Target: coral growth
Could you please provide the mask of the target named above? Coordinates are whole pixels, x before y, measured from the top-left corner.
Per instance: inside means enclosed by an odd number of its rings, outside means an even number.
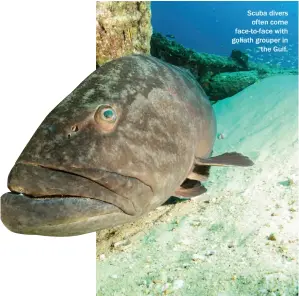
[[[110,1],[106,2],[98,1],[96,8],[96,56],[97,66],[116,58],[134,53],[149,53],[150,49],[150,40],[152,32],[150,2],[141,1],[139,2],[130,2]]]

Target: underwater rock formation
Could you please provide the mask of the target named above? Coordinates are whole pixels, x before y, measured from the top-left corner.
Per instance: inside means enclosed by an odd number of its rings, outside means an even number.
[[[225,72],[240,71],[244,70],[244,67],[233,60],[228,58],[212,54],[203,53],[199,53],[191,49],[188,49],[173,40],[170,40],[158,33],[153,33],[151,40],[151,55],[161,59],[169,63],[189,69],[194,76],[202,82],[203,78],[206,79],[211,76],[215,73]]]
[[[186,68],[194,75],[212,101],[216,101],[226,98],[235,94],[259,80],[271,76],[281,74],[298,74],[298,70],[288,70],[280,68],[276,68],[248,61],[247,55],[237,50],[232,51],[231,57],[225,57],[213,54],[199,53],[191,49],[186,48],[175,41],[165,37],[158,33],[153,33],[151,40],[151,55],[161,59],[169,63]]]
[[[206,88],[212,101],[216,101],[224,97],[225,98],[230,97],[246,88],[248,86],[260,80],[259,76],[258,71],[254,70],[252,71],[226,72],[218,74],[212,77],[209,84],[206,84]]]
[[[231,57],[234,60],[238,63],[245,67],[246,68],[248,68],[248,59],[249,59],[248,55],[239,50],[232,50]]]
[[[130,2],[111,1],[107,2],[98,1],[96,5],[96,18],[97,22],[96,33],[96,61],[98,66],[113,59],[134,53],[144,53],[149,54],[150,48],[150,39],[152,34],[151,17],[150,2],[146,1]]]

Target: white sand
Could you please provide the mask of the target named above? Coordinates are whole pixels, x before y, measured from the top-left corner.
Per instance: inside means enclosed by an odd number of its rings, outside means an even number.
[[[137,232],[129,238],[131,243],[120,250],[110,252],[99,244],[99,252],[105,250],[106,259],[97,261],[97,295],[188,295],[212,296],[237,295],[297,295],[298,245],[298,205],[296,199],[298,195],[298,132],[297,128],[298,114],[297,99],[298,95],[297,76],[279,76],[266,79],[249,87],[236,95],[214,105],[218,121],[218,132],[224,134],[224,139],[216,139],[214,156],[229,151],[238,151],[255,160],[255,166],[248,168],[212,168],[210,180],[205,184],[208,190],[204,197],[211,199],[209,203],[202,202],[199,197],[190,202],[179,203],[173,206],[161,207],[143,221],[117,228],[115,239],[123,239],[125,234]],[[160,213],[166,213],[151,225],[151,217],[158,217]],[[268,240],[271,233],[274,240]],[[111,233],[109,241],[113,240]]]

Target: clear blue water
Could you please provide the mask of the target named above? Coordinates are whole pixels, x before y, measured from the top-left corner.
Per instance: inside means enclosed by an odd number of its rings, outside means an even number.
[[[238,49],[248,53],[251,61],[268,64],[272,66],[291,68],[298,68],[298,2],[283,1],[248,1],[220,2],[216,1],[200,2],[187,2],[189,1],[167,2],[158,1],[151,3],[152,9],[152,20],[153,30],[164,35],[169,34],[174,35],[176,41],[186,47],[191,48],[199,52],[205,52],[225,56],[229,56],[233,49]],[[278,44],[278,48],[286,45],[288,52],[260,52],[259,45],[253,44],[232,44],[232,38],[237,37],[242,37],[247,38],[251,36],[259,38],[279,38],[283,37],[288,38],[288,44]],[[235,29],[257,29],[261,27],[264,29],[270,29],[287,28],[288,34],[282,35],[274,34],[260,35],[235,35]],[[247,16],[247,10],[256,11],[265,11],[269,13],[271,10],[287,12],[289,16]],[[270,25],[270,20],[287,20],[289,25]],[[252,25],[251,22],[257,19],[268,21],[269,25]],[[265,47],[272,47],[276,44],[268,45],[266,43]]]

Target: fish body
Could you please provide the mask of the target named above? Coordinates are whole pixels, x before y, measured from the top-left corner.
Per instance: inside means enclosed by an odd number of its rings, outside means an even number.
[[[4,194],[1,199],[1,220],[11,230],[19,233],[58,236],[67,236],[87,233],[133,221],[162,204],[172,195],[190,197],[206,192],[200,182],[206,179],[211,165],[253,165],[250,160],[237,153],[214,159],[210,157],[216,135],[216,119],[211,105],[204,91],[190,73],[153,57],[144,55],[133,55],[116,59],[101,66],[83,81],[76,89],[51,111],[36,131],[16,162],[8,177],[8,187],[11,192]]]

